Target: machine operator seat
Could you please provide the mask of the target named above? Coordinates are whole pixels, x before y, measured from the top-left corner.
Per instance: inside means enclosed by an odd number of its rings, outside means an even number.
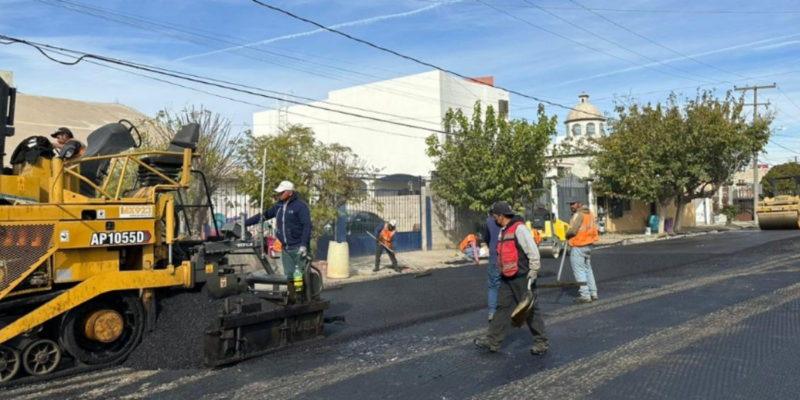
[[[177,180],[181,172],[183,161],[182,156],[174,155],[159,155],[141,158],[142,161],[171,179]],[[166,151],[173,152],[182,152],[187,148],[196,151],[200,133],[200,126],[196,123],[184,125],[172,140]],[[138,170],[138,182],[139,186],[152,186],[166,183],[163,178],[144,167],[140,166]]]
[[[87,147],[82,157],[89,157],[118,154],[137,146],[129,128],[120,123],[109,123],[93,131],[87,138]],[[81,175],[100,187],[107,173],[110,162],[110,159],[81,162],[80,171]],[[95,189],[81,180],[80,187],[80,191],[81,195],[89,197],[96,197],[96,193]]]

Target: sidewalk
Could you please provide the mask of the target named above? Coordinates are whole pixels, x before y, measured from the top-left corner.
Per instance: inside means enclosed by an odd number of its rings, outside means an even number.
[[[430,269],[452,268],[475,264],[472,260],[466,260],[456,248],[425,251],[414,251],[397,253],[398,263],[404,267],[402,274],[413,274]],[[719,225],[692,227],[684,228],[682,232],[671,235],[663,234],[647,235],[643,234],[630,234],[610,233],[601,235],[597,247],[603,247],[636,244],[654,241],[690,237],[755,227],[752,222],[735,222],[734,225],[728,226]],[[384,254],[381,260],[381,269],[377,272],[373,272],[374,262],[374,255],[354,257],[350,259],[350,277],[341,279],[325,278],[325,286],[331,288],[353,283],[386,278],[400,274],[389,268],[391,264],[388,255]],[[480,264],[486,265],[487,259],[481,259]]]

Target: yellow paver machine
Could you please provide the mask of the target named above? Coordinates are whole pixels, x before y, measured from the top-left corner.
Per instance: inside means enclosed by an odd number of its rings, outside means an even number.
[[[306,267],[302,285],[274,273],[266,259],[257,255],[257,246],[240,227],[221,227],[221,235],[203,241],[187,232],[185,194],[194,175],[205,184],[203,174],[191,169],[199,136],[199,126],[191,123],[178,132],[166,151],[135,152],[137,129],[125,121],[108,124],[89,134],[86,147],[72,141],[56,152],[45,136],[27,138],[14,150],[7,168],[2,157],[6,137],[13,134],[14,89],[0,81],[0,177],[0,384],[25,382],[118,364],[130,354],[143,337],[143,332],[157,324],[156,298],[159,288],[197,288],[205,284],[205,292],[216,298],[236,299],[232,307],[226,300],[217,319],[206,330],[204,348],[206,364],[216,366],[264,353],[288,344],[320,335],[328,302],[319,298],[323,282],[318,270]],[[247,268],[229,261],[233,254],[251,254],[256,261]],[[210,196],[206,192],[207,204],[199,206],[211,207]]]
[[[767,197],[763,200],[759,202],[756,211],[759,226],[762,230],[785,229],[800,229],[800,196],[797,195],[798,191],[798,181],[800,177],[779,177],[770,180],[773,192],[778,194],[773,197]]]

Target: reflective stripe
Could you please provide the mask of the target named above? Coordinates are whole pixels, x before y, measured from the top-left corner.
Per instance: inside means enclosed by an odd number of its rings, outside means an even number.
[[[597,229],[596,218],[591,212],[583,214],[583,219],[576,235],[569,240],[569,245],[573,247],[583,247],[595,243],[599,238],[599,234]]]

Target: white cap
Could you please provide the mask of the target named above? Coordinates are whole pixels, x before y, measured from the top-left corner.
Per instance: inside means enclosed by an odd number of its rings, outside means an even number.
[[[285,181],[280,182],[279,186],[275,189],[275,192],[280,193],[286,191],[294,191],[295,188],[293,183],[285,180]]]
[[[397,225],[397,223],[396,219],[391,219],[388,224],[393,227]]]

